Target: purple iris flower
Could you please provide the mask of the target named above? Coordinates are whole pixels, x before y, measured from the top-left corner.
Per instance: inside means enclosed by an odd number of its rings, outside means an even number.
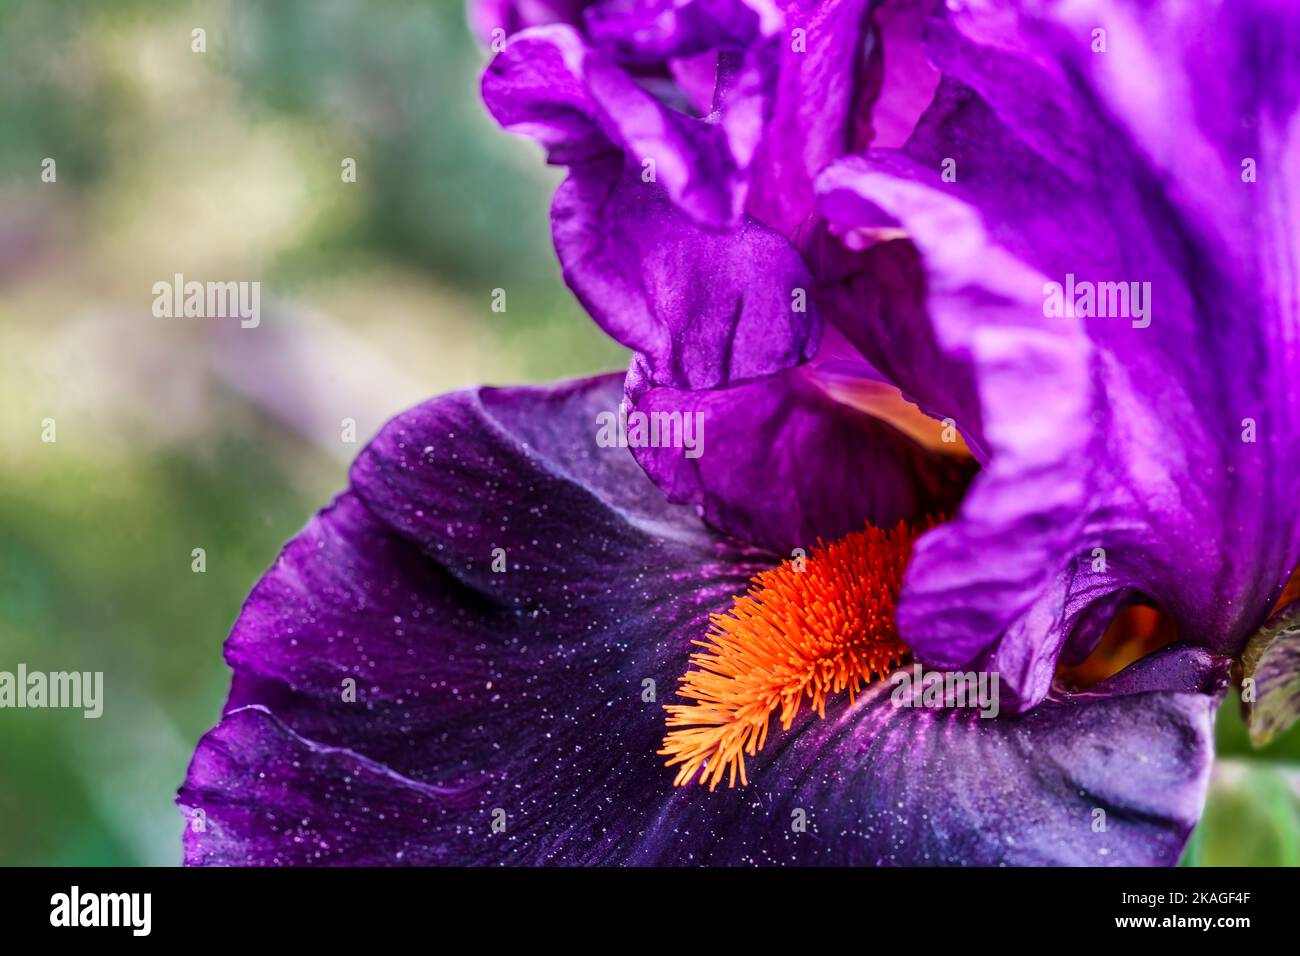
[[[438,398],[392,420],[353,465],[349,489],[292,541],[252,592],[225,648],[235,676],[223,720],[201,740],[178,800],[189,812],[187,863],[1169,864],[1176,861],[1205,800],[1213,716],[1231,661],[1268,616],[1300,554],[1300,452],[1289,425],[1300,412],[1300,204],[1284,171],[1300,169],[1300,12],[1280,2],[1190,9],[1167,3],[1013,4],[618,0],[565,4],[482,3],[475,24],[511,35],[484,78],[485,102],[504,127],[535,137],[569,173],[553,200],[553,234],[566,279],[597,323],[635,352],[630,372],[546,388],[481,389]],[[1097,683],[1076,681],[1125,607],[1157,614],[1170,640]],[[697,458],[679,444],[598,441],[618,412],[705,423]],[[923,670],[998,676],[1001,706],[979,712],[897,679]]]

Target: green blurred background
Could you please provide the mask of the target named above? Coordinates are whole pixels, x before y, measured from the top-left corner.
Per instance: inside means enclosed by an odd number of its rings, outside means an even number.
[[[229,680],[219,649],[246,593],[286,540],[345,483],[347,463],[361,446],[341,441],[341,419],[355,418],[362,443],[391,415],[430,396],[469,384],[540,381],[624,366],[627,357],[584,317],[561,282],[550,244],[546,209],[559,173],[544,167],[538,149],[501,132],[484,113],[476,89],[484,57],[465,26],[461,1],[293,0],[181,3],[0,0],[0,670],[103,670],[107,706],[97,721],[71,711],[0,710],[0,864],[175,864],[183,822],[172,801],[195,741],[218,717]],[[1220,718],[1220,762],[1206,819],[1190,846],[1187,863],[1297,864],[1300,847],[1300,735],[1295,729],[1264,751],[1252,753],[1231,702]],[[234,320],[153,318],[151,285],[178,272],[190,278],[262,281],[262,327],[244,332]],[[191,550],[206,549],[207,572],[192,573]],[[357,183],[341,182],[340,163],[355,158]],[[490,310],[494,288],[507,290],[507,312]],[[57,161],[57,182],[40,181],[45,157]],[[194,28],[206,30],[207,52],[190,51]],[[57,422],[57,443],[40,441],[45,418]]]

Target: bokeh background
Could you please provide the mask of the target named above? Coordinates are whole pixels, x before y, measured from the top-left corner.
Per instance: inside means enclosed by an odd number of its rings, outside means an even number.
[[[0,710],[0,864],[176,864],[183,821],[172,801],[195,741],[218,717],[230,677],[219,649],[245,595],[287,539],[344,484],[349,460],[388,417],[428,397],[471,384],[543,381],[625,366],[626,356],[588,321],[563,287],[550,245],[546,208],[559,174],[543,166],[538,148],[500,132],[481,107],[476,85],[485,57],[466,27],[462,0],[263,0],[211,2],[0,0],[0,669],[105,671],[105,711],[97,721],[73,711]],[[1300,733],[1295,729],[1263,751],[1251,751],[1231,701],[1219,719],[1219,760],[1208,810],[1185,859],[1186,864],[1300,864]],[[246,331],[234,320],[154,318],[151,286],[180,272],[188,279],[261,281],[262,324]],[[340,163],[349,156],[357,163],[357,183],[343,183]],[[344,418],[357,421],[358,445],[341,440]],[[206,550],[206,573],[192,572],[192,548]],[[194,28],[206,30],[206,53],[190,51]],[[57,182],[41,182],[41,163],[56,160]],[[57,442],[40,441],[45,418],[56,420]],[[507,311],[490,309],[495,288],[507,290]]]

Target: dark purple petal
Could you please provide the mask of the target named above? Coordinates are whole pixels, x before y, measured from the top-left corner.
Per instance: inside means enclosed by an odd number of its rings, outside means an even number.
[[[616,861],[633,853],[652,810],[646,794],[671,795],[671,776],[656,753],[664,733],[662,701],[683,673],[691,641],[705,632],[708,615],[775,558],[707,531],[689,509],[667,505],[625,450],[596,446],[596,417],[622,400],[622,375],[548,389],[482,390],[434,400],[391,422],[353,466],[353,490],[318,516],[287,548],[251,595],[226,647],[236,675],[228,709],[268,707],[280,727],[244,709],[204,739],[180,802],[205,811],[206,831],[186,833],[189,862],[368,862],[405,848],[409,862]],[[363,803],[377,803],[386,814],[403,806],[426,823],[421,845],[382,842],[358,858],[346,838]],[[348,802],[347,775],[324,776],[309,788],[294,760],[329,773],[379,765],[397,791],[389,799]],[[238,782],[243,772],[294,787],[279,800]],[[297,822],[304,797],[320,800],[307,825]],[[492,810],[507,811],[507,833],[491,833]],[[566,814],[593,813],[593,826],[572,828]],[[645,680],[657,682],[659,702],[642,700]],[[280,809],[294,813],[294,833],[282,831]],[[346,679],[356,680],[356,702],[342,699]],[[367,773],[356,786],[365,791],[380,778]]]
[[[392,421],[353,467],[353,487],[294,539],[251,595],[226,647],[236,675],[227,715],[200,743],[178,801],[190,810],[186,862],[247,864],[502,863],[1173,863],[1203,798],[1211,713],[1223,671],[1182,650],[1142,664],[1128,684],[1049,702],[1025,717],[984,720],[969,713],[894,708],[888,686],[770,738],[744,791],[675,790],[657,752],[665,730],[663,707],[708,619],[775,557],[709,531],[689,509],[667,504],[624,450],[596,446],[594,417],[622,399],[620,375],[548,389],[479,390],[432,401]],[[794,811],[807,815],[807,832],[791,829]],[[1107,831],[1094,831],[1095,809],[1107,813]],[[497,547],[504,548],[505,571],[492,570]],[[356,701],[342,694],[347,679],[356,680]],[[659,699],[644,699],[651,679]]]
[[[1153,655],[1089,694],[1049,699],[1027,714],[985,719],[974,710],[900,708],[888,683],[869,690],[854,705],[837,707],[824,721],[807,714],[788,733],[777,735],[752,764],[749,790],[717,792],[713,805],[682,794],[666,814],[661,836],[672,842],[657,854],[638,857],[636,862],[834,863],[841,865],[1174,865],[1201,813],[1212,760],[1212,726],[1217,694],[1226,682],[1227,662],[1184,647]],[[792,832],[792,819],[799,810],[807,817],[807,833]],[[721,844],[705,852],[698,846],[702,832]]]
[[[444,790],[405,778],[386,767],[345,748],[327,746],[299,736],[261,705],[230,710],[219,725],[203,737],[190,768],[189,781],[179,797],[187,812],[184,862],[188,865],[326,866],[429,865],[460,862],[450,846],[430,836],[458,808],[468,830],[484,824],[471,812],[473,791]]]
[[[734,388],[702,391],[642,387],[634,374],[628,383],[631,406],[640,413],[696,415],[703,425],[703,455],[689,458],[680,447],[635,447],[636,458],[669,500],[696,506],[708,524],[787,555],[795,548],[810,549],[819,539],[832,540],[862,527],[864,520],[883,527],[949,511],[960,498],[970,471],[963,460],[925,449],[889,424],[832,396],[825,388],[826,376],[818,365],[806,366]]]
[[[594,5],[585,13],[584,24],[588,35],[594,43],[624,63],[661,62],[711,51],[744,50],[775,31],[782,22],[781,12],[772,0],[609,0]]]

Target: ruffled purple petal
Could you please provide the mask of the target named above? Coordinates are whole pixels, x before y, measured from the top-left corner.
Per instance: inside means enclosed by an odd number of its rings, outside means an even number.
[[[801,363],[815,352],[820,331],[811,278],[798,254],[782,236],[750,219],[734,232],[718,232],[695,227],[651,185],[646,185],[615,160],[574,170],[557,192],[552,207],[553,233],[566,280],[584,306],[612,336],[638,353],[638,364],[651,382],[691,389],[716,388],[760,377]]]
[[[590,7],[583,18],[586,32],[594,43],[623,63],[663,62],[713,51],[743,51],[776,31],[782,23],[781,11],[773,0],[613,0]]]
[[[928,13],[936,4],[931,0],[887,0],[875,5],[873,17],[875,29],[872,39],[872,58],[878,62],[879,86],[871,103],[870,120],[870,144],[879,147],[899,147],[911,136],[918,120],[931,102],[939,80],[939,73],[929,62],[922,39]]]
[[[983,416],[970,362],[945,351],[935,339],[926,312],[925,268],[915,246],[905,239],[862,238],[861,230],[839,238],[823,223],[805,252],[818,279],[818,299],[824,314],[863,360],[902,392],[903,396],[936,421],[952,420],[977,460],[985,462]],[[821,203],[835,220],[865,223],[875,212],[852,190],[831,189]],[[860,241],[865,247],[857,250],[848,246]]]
[[[353,468],[353,487],[291,542],[251,595],[226,647],[236,677],[225,717],[200,743],[178,801],[189,810],[185,860],[206,864],[673,863],[1173,863],[1203,799],[1211,715],[1223,668],[1193,650],[1169,650],[1094,693],[1053,700],[1024,717],[985,720],[972,714],[893,707],[888,686],[770,738],[745,790],[674,789],[657,752],[665,730],[663,707],[708,619],[776,557],[707,530],[690,509],[667,504],[625,451],[595,445],[595,417],[622,399],[620,375],[548,389],[479,390],[432,401],[390,422]],[[1108,828],[1096,831],[1097,809],[1104,810]],[[791,827],[798,810],[808,827]]]
[[[995,645],[1047,618],[1077,622],[1089,604],[1123,592],[1147,595],[1173,616],[1183,638],[1233,654],[1270,609],[1300,550],[1300,447],[1286,424],[1300,415],[1296,310],[1297,208],[1288,185],[1237,182],[1220,198],[1221,212],[1231,220],[1248,208],[1257,231],[1252,241],[1207,242],[1217,219],[1190,214],[1199,207],[1183,183],[1162,173],[1151,146],[1095,105],[1134,83],[1107,88],[1117,70],[1147,77],[1151,63],[1134,52],[1146,45],[1186,49],[1188,56],[1163,58],[1182,69],[1223,38],[1209,21],[1156,37],[1137,32],[1135,15],[1113,6],[1109,53],[1087,54],[1088,34],[986,14],[990,5],[974,3],[932,31],[936,59],[976,88],[950,80],[905,151],[838,163],[822,180],[826,209],[842,233],[900,223],[924,256],[933,340],[951,365],[970,368],[983,418],[978,424],[954,415],[989,458],[956,520],[920,541],[899,608],[903,634],[922,657],[946,667],[1020,647],[1007,670],[1025,675],[1025,701],[1044,691],[1042,647]],[[1268,139],[1283,111],[1299,117],[1292,76],[1278,51],[1297,48],[1294,18],[1267,6],[1232,28],[1230,67],[1255,98],[1246,113],[1258,120],[1260,154],[1297,159],[1300,140]],[[1147,282],[1149,313],[1101,317],[1046,314],[1047,282]],[[1214,138],[1208,114],[1191,135]],[[955,182],[941,179],[945,159],[954,162]],[[1222,104],[1223,115],[1242,113],[1235,101]]]
[[[552,205],[554,238],[567,281],[596,321],[613,337],[638,352],[648,376],[658,384],[690,388],[712,388],[775,372],[803,361],[814,352],[819,328],[810,277],[798,254],[783,237],[749,218],[739,220],[734,230],[718,231],[699,224],[732,217],[734,174],[719,143],[720,128],[674,112],[661,105],[566,27],[552,27],[521,33],[493,63],[484,80],[484,95],[489,107],[506,128],[532,135],[548,147],[552,160],[572,166]],[[647,182],[643,160],[654,161],[654,176]]]
[[[966,461],[925,449],[891,425],[830,395],[818,366],[806,366],[733,388],[701,391],[642,386],[635,374],[628,381],[630,408],[644,414],[696,415],[704,430],[703,454],[692,458],[676,447],[636,447],[632,453],[670,501],[694,505],[710,525],[784,554],[860,529],[865,521],[884,527],[951,511],[965,489],[970,470]]]
[[[507,37],[526,28],[557,23],[567,23],[573,25],[581,23],[584,10],[598,0],[467,0],[467,14],[471,29],[485,43],[489,43],[494,39],[493,32],[501,29]]]
[[[614,154],[658,183],[676,206],[702,225],[717,227],[736,224],[742,214],[745,180],[725,142],[725,129],[666,107],[567,24],[531,29],[513,37],[486,70],[481,90],[489,111],[507,130],[534,138],[547,149],[550,162],[569,165]]]
[[[877,23],[866,0],[795,1],[777,11],[765,3],[646,2],[593,4],[582,16],[583,36],[568,26],[529,31],[515,37],[484,77],[484,100],[506,128],[536,137],[571,172],[552,203],[553,234],[567,282],[603,329],[634,350],[632,393],[655,389],[644,410],[692,414],[711,408],[729,431],[729,461],[683,461],[677,450],[641,449],[638,457],[674,501],[694,503],[722,528],[783,549],[846,532],[865,517],[888,522],[934,509],[936,486],[946,485],[953,469],[859,409],[836,405],[837,389],[786,371],[815,357],[821,336],[820,303],[865,290],[877,302],[871,320],[838,310],[834,317],[851,343],[849,362],[870,366],[875,380],[916,368],[924,347],[888,349],[882,343],[908,343],[924,277],[914,257],[848,253],[815,219],[813,177],[825,163],[870,138],[872,103],[886,105],[891,137],[910,124],[933,90],[935,74],[917,51],[924,4],[907,0],[882,5]],[[712,114],[703,122],[670,108],[630,75],[658,63],[712,55],[717,79]],[[719,230],[719,207],[742,201],[753,177],[766,192],[749,203],[749,212]],[[941,402],[924,390],[904,395],[931,413],[969,385],[950,375]],[[740,467],[746,439],[760,440],[773,454]],[[772,505],[762,500],[773,473],[788,490]],[[655,159],[655,175],[647,182],[645,159]],[[752,408],[742,407],[752,395],[764,397]],[[786,237],[802,242],[804,257]]]
[[[833,201],[840,191],[871,195],[906,222],[929,270],[928,301],[939,347],[958,365],[970,362],[981,396],[982,428],[973,428],[958,405],[952,415],[993,454],[963,502],[958,518],[924,537],[918,544],[908,576],[899,618],[905,637],[921,658],[941,667],[956,667],[970,662],[1049,592],[1070,555],[1087,553],[1076,539],[1082,534],[1088,476],[1082,469],[1091,432],[1087,387],[1091,370],[1068,324],[1054,330],[1042,323],[1040,278],[995,246],[973,210],[923,181],[879,172],[857,161],[846,161],[827,172],[822,185]]]
[[[804,227],[815,209],[814,179],[824,164],[851,151],[860,128],[857,117],[859,105],[867,106],[863,92],[871,78],[866,42],[868,0],[794,0],[787,4],[783,34],[773,46],[767,94],[768,106],[761,138],[754,161],[747,209],[759,219],[794,239]]]
[[[1083,77],[1149,165],[1188,226],[1242,253],[1230,266],[1255,271],[1265,297],[1282,293],[1295,308],[1295,259],[1286,255],[1300,244],[1300,200],[1290,179],[1300,157],[1300,139],[1296,128],[1300,89],[1300,8],[1286,0],[1215,4],[1207,7],[1164,0],[1094,0],[1087,9],[1075,4],[1054,3],[1030,27],[1069,70]],[[1097,28],[1105,29],[1109,55],[1093,54],[1093,43],[1079,44],[1077,37],[1090,37]],[[1243,177],[1249,159],[1256,175],[1251,183]]]

